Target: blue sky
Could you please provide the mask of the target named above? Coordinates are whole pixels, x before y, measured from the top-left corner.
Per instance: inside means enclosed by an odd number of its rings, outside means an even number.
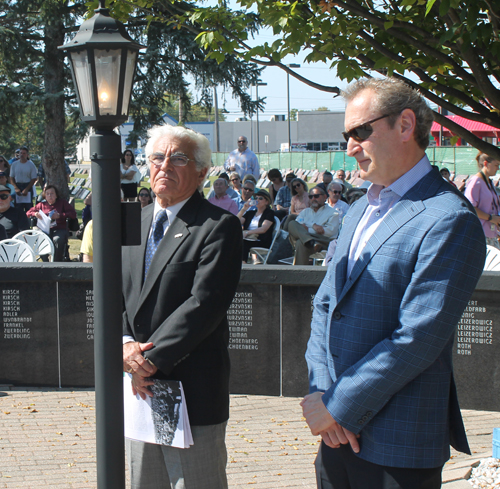
[[[287,114],[287,108],[286,73],[278,67],[265,67],[261,79],[267,86],[259,86],[259,98],[265,97],[265,110],[258,115],[261,120],[268,120],[274,115]],[[343,111],[345,106],[344,101],[339,97],[333,99],[333,94],[314,89],[290,76],[290,107],[300,110],[313,110],[319,107],[326,107],[330,110]],[[343,88],[346,84],[338,79],[334,70],[330,69],[326,63],[304,63],[305,51],[296,56],[287,56],[284,60],[284,64],[296,63],[302,66],[295,70],[306,78],[323,85],[336,86]],[[230,111],[226,115],[228,121],[233,121],[237,118],[243,116],[237,100],[233,99],[230,91],[226,92],[225,97],[221,86],[218,90],[219,107]],[[270,28],[261,31],[254,41],[250,40],[247,42],[252,46],[266,42],[271,44],[275,38]],[[235,0],[229,0],[229,5],[234,9],[241,8]],[[214,4],[217,0],[208,0],[205,4]],[[252,98],[256,98],[255,88],[252,88]]]

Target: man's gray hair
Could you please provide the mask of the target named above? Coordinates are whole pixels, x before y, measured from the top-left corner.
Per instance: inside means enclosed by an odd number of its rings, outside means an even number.
[[[328,185],[327,190],[328,191],[333,190],[339,188],[341,192],[343,189],[343,185],[335,181],[333,181]]]
[[[388,114],[392,116],[387,118],[390,128],[394,127],[395,121],[404,109],[410,109],[415,113],[416,119],[416,125],[414,133],[415,140],[420,148],[426,149],[429,143],[429,137],[430,131],[434,118],[432,111],[427,104],[422,96],[415,90],[405,83],[395,78],[364,78],[350,84],[346,89],[341,92],[342,97],[349,103],[364,90],[372,90],[376,95],[373,99],[372,105],[381,115]]]
[[[213,183],[214,186],[217,181],[223,181],[224,185],[227,187],[229,187],[229,184],[225,178],[219,177],[221,178],[217,178]]]
[[[193,146],[193,153],[198,171],[211,168],[211,152],[209,140],[203,135],[193,130],[180,126],[163,125],[159,126],[155,126],[148,130],[148,141],[145,150],[147,158],[153,153],[153,149],[157,141],[164,137],[175,137],[184,140],[188,140]]]

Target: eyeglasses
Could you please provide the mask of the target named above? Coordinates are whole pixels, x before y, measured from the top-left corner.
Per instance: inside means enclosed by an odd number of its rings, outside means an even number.
[[[239,178],[235,178],[230,180],[232,182],[236,182],[240,180]]]
[[[319,198],[325,194],[310,194],[309,197],[309,199],[315,199]]]
[[[330,190],[329,192],[333,193],[334,194],[341,194],[341,191],[335,190]]]
[[[10,194],[0,194],[0,200],[7,200],[10,196]]]
[[[254,190],[255,189],[244,187],[243,186],[243,190],[250,191],[248,192],[253,192]]]
[[[265,198],[261,196],[258,196],[257,195],[256,200],[267,200]]]
[[[238,140],[238,142],[237,140],[238,144],[242,144],[248,142],[245,140]]]
[[[189,159],[186,155],[179,153],[175,153],[168,156],[168,157],[172,165],[178,167],[182,167],[187,165],[188,161],[195,161]],[[164,162],[167,157],[165,154],[159,153],[155,153],[149,156],[149,161],[157,167],[162,166]]]
[[[379,117],[358,126],[348,131],[342,133],[347,143],[351,137],[358,142],[362,142],[369,138],[373,132],[373,127],[372,129],[371,124],[384,118],[385,118],[390,116],[394,114],[386,114]]]
[[[294,189],[299,188],[303,185],[299,184],[301,183],[293,185],[293,187]]]
[[[139,193],[139,197],[149,197],[149,195],[144,193]]]

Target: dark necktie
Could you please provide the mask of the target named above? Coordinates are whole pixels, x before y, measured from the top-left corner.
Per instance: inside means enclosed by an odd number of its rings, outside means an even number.
[[[157,213],[153,226],[153,230],[148,240],[146,249],[145,264],[145,277],[146,277],[152,260],[155,253],[164,234],[164,224],[166,221],[168,225],[168,217],[165,209],[163,209]]]

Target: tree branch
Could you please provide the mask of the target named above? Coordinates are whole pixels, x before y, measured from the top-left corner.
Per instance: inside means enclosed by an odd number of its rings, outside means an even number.
[[[500,91],[497,90],[491,82],[488,75],[485,70],[483,60],[480,59],[472,45],[464,46],[462,37],[457,39],[457,44],[460,48],[462,57],[467,63],[477,81],[477,86],[484,94],[487,99],[496,107],[500,107]],[[451,8],[448,13],[452,22],[456,24],[460,21],[458,14]]]
[[[475,82],[474,78],[453,59],[440,51],[431,47],[423,43],[414,37],[409,36],[398,29],[392,27],[386,31],[384,28],[384,20],[368,12],[356,3],[351,5],[340,0],[336,0],[336,4],[343,7],[350,12],[352,12],[374,24],[382,29],[396,38],[414,47],[444,63],[450,64],[457,75],[472,84],[476,83]],[[404,30],[407,31],[407,26],[404,26]]]
[[[481,113],[485,111],[485,107],[468,96],[462,91],[449,87],[438,82],[431,78],[425,71],[420,68],[414,67],[409,67],[408,69],[418,75],[423,82],[431,83],[435,85],[439,91],[440,91],[456,98],[469,106],[478,113]],[[375,49],[389,59],[390,59],[404,65],[405,59],[394,53],[374,39],[367,33],[363,31],[358,31],[357,34],[361,37]],[[366,65],[372,70],[375,63],[369,57],[363,57],[364,61],[369,60],[370,64]],[[489,110],[485,115],[489,115]]]
[[[438,123],[447,128],[452,132],[479,150],[493,157],[498,160],[500,160],[500,148],[488,143],[465,129],[463,127],[437,112],[433,111],[435,120]]]

